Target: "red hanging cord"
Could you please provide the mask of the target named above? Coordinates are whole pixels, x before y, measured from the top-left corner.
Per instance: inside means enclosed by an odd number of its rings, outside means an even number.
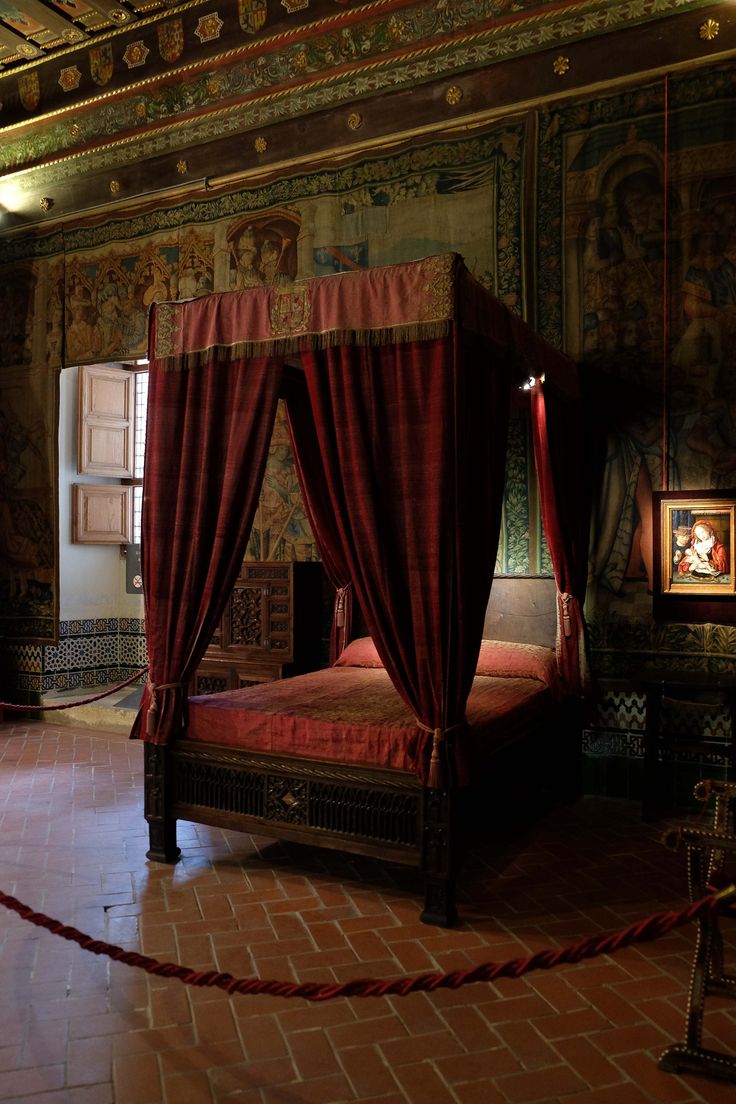
[[[668,198],[669,176],[669,74],[666,74],[664,80],[664,127],[663,186],[664,192],[663,215],[663,279],[662,367],[662,490],[667,491],[669,483],[669,361],[668,344],[669,340],[668,325]]]

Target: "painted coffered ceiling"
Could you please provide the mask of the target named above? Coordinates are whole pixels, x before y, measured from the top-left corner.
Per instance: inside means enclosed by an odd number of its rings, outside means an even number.
[[[71,45],[85,43],[93,44],[97,38],[114,29],[133,24],[139,19],[168,6],[163,0],[0,0],[0,70],[4,71],[13,66],[46,58]]]
[[[368,0],[127,0],[0,0],[0,204],[24,221],[74,211],[194,179],[277,167],[296,157],[361,141],[377,143],[398,131],[468,118],[525,101],[569,93],[572,89],[693,58],[721,55],[736,43],[736,3],[707,0]]]

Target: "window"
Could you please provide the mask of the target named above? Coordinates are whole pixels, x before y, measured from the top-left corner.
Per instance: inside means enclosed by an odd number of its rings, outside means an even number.
[[[77,543],[126,544],[139,541],[148,381],[147,371],[108,365],[91,365],[79,367],[78,468],[79,473],[119,478],[121,483],[80,483],[73,486],[73,541]]]

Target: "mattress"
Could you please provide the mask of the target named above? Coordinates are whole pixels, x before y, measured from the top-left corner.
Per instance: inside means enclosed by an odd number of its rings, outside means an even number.
[[[415,720],[382,667],[343,665],[245,689],[190,698],[187,737],[193,740],[254,751],[414,771],[420,733]],[[541,723],[554,705],[554,692],[543,680],[528,677],[475,675],[467,706],[468,732],[462,734],[463,749],[459,756],[466,762],[479,753],[487,754],[522,738]]]

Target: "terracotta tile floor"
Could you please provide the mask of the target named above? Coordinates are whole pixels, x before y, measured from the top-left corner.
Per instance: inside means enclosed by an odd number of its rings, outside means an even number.
[[[96,957],[0,909],[0,1100],[41,1104],[189,1104],[235,1100],[244,1104],[335,1104],[354,1101],[375,1104],[639,1104],[643,1102],[734,1101],[736,1088],[704,1079],[659,1073],[654,1060],[667,1043],[682,1038],[684,1001],[694,932],[688,929],[618,955],[502,983],[386,1000],[344,1000],[319,1006],[269,997],[229,998],[220,992],[193,990]],[[595,799],[551,810],[473,849],[462,877],[462,923],[450,933],[419,924],[416,873],[347,856],[182,824],[183,861],[173,868],[147,862],[142,803],[142,747],[117,734],[59,725],[0,724],[0,889],[97,937],[194,966],[283,978],[333,979],[452,968],[567,943],[597,930],[616,930],[655,911],[684,904],[683,861],[658,845],[659,829],[641,825],[635,805]],[[713,1001],[709,1044],[736,1052],[736,1009]]]

